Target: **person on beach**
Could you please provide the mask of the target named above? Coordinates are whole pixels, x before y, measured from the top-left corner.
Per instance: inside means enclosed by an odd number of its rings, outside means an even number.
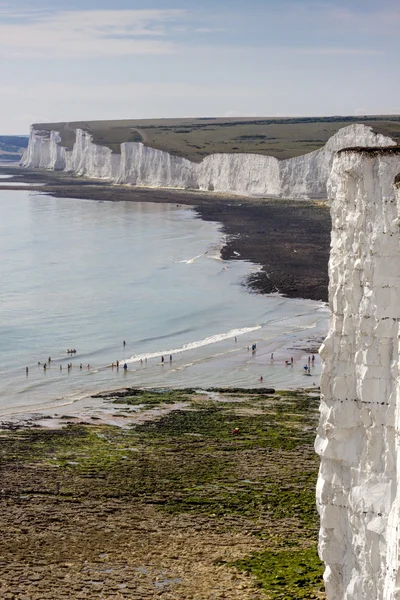
[[[263,380],[263,376],[260,376],[259,380],[262,384]]]
[[[126,371],[128,367],[127,368],[127,363],[124,363],[123,367],[124,371]]]
[[[164,356],[161,356],[161,362],[163,365],[164,361]]]
[[[288,366],[292,363],[288,360],[285,360],[286,367],[287,366]]]
[[[237,341],[237,337],[235,335],[234,341],[235,339],[235,344]]]
[[[270,358],[272,362],[274,359],[274,355],[275,354],[271,353],[271,357]]]
[[[172,354],[170,354],[169,361],[172,362]]]
[[[89,370],[90,370],[91,367],[89,363],[87,366],[88,371]],[[72,365],[71,364],[71,366],[72,366]]]
[[[84,369],[83,368],[83,366],[81,362],[80,364],[80,370]]]
[[[62,365],[60,363],[60,371],[62,371]]]
[[[43,366],[44,370],[45,372],[47,368],[47,367],[46,363],[45,362]]]
[[[292,366],[293,366],[294,360],[292,356],[290,360]]]
[[[315,358],[314,353],[312,356],[312,363],[314,366]]]
[[[123,343],[123,347],[127,346],[126,345],[126,341],[124,339]]]
[[[143,364],[143,360],[141,358],[140,360],[140,364],[142,365]]]
[[[308,360],[308,364],[309,366],[311,362],[311,358],[309,355]]]
[[[116,368],[119,369],[119,362],[117,359],[116,364]]]
[[[27,366],[26,368],[26,374],[28,377],[28,375],[29,370]]]

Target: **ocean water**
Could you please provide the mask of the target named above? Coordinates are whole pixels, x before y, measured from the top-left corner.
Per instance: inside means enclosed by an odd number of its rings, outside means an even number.
[[[193,209],[173,204],[100,202],[74,199],[58,199],[26,191],[0,190],[0,416],[70,403],[96,392],[128,386],[255,386],[263,375],[263,385],[294,387],[312,383],[318,385],[319,361],[317,357],[312,378],[304,378],[303,366],[308,355],[301,349],[312,340],[323,337],[327,329],[328,310],[323,304],[312,301],[285,299],[277,295],[263,296],[248,292],[243,283],[248,275],[259,267],[245,261],[221,261],[220,252],[224,239],[219,224],[200,221]],[[294,367],[285,367],[285,361],[292,353],[295,358]],[[45,372],[42,365],[50,356],[52,361]],[[110,365],[118,360],[122,364],[118,370]],[[72,348],[78,350],[72,357],[66,351]],[[257,343],[257,352],[251,352],[252,343]],[[121,366],[125,361],[128,367],[126,373]]]

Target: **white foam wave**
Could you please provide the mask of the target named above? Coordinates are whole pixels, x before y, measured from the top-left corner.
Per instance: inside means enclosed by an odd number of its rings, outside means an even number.
[[[187,260],[182,260],[178,262],[181,263],[191,264],[197,259],[201,257],[206,255],[208,252],[207,250],[206,252],[198,255],[192,258]]]
[[[119,362],[133,363],[142,360],[177,354],[219,342],[261,329],[261,325],[257,325],[257,326],[231,330],[228,332],[211,336],[204,339],[188,343],[178,348],[169,349],[150,353],[146,353],[135,355],[126,360],[123,359]]]

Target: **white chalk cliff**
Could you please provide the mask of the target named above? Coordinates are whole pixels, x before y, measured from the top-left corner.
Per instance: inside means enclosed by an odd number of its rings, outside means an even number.
[[[100,178],[117,183],[148,187],[201,190],[255,196],[294,198],[325,198],[327,181],[335,152],[342,148],[352,146],[390,146],[396,143],[390,138],[373,132],[370,127],[359,124],[353,124],[338,131],[321,149],[301,156],[281,161],[273,157],[256,154],[223,153],[207,156],[199,164],[135,142],[121,143],[120,154],[113,153],[108,147],[94,144],[90,134],[79,129],[75,131],[76,139],[71,151],[61,146],[59,132],[31,129],[29,144],[21,163],[23,167],[63,170],[91,178]]]
[[[399,544],[400,538],[400,456],[399,441],[400,409],[399,336],[400,310],[400,246],[399,225],[400,191],[394,179],[400,171],[400,149],[345,149],[335,156],[328,184],[328,193],[331,200],[332,227],[331,252],[329,264],[329,293],[331,313],[329,332],[320,352],[323,362],[320,417],[316,447],[321,459],[317,490],[317,503],[321,518],[319,552],[327,567],[324,575],[328,600],[398,600],[400,596]]]

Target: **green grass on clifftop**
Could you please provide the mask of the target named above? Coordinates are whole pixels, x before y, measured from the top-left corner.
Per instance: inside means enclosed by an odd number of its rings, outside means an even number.
[[[381,116],[349,116],[286,118],[204,118],[137,120],[83,121],[65,123],[40,123],[33,126],[40,130],[56,130],[60,132],[63,145],[71,150],[75,138],[74,129],[79,128],[91,133],[94,143],[107,146],[114,152],[119,153],[121,142],[142,142],[147,145],[199,163],[205,156],[216,153],[254,153],[273,156],[279,159],[291,158],[319,149],[340,129],[354,123],[361,123],[372,127],[374,131],[391,137],[400,143],[400,116],[383,115]]]

